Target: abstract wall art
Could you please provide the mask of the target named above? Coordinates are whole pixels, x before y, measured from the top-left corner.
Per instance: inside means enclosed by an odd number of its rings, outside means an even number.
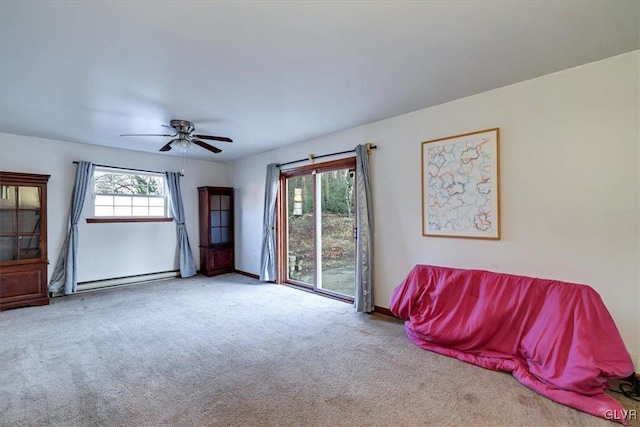
[[[422,236],[470,238],[500,240],[499,159],[499,128],[495,128],[427,141],[421,143],[422,155]]]

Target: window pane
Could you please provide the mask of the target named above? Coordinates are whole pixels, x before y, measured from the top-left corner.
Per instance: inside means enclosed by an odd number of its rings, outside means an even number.
[[[132,197],[132,202],[133,206],[142,206],[147,207],[148,205],[149,199],[146,197]]]
[[[136,186],[133,179],[131,175],[118,174],[114,174],[113,193],[118,194],[137,194],[136,190]]]
[[[211,242],[215,244],[216,243],[221,243],[221,235],[220,228],[218,227],[214,227],[212,228],[211,229]]]
[[[95,206],[95,216],[113,216],[114,214],[114,210],[112,206]]]
[[[164,177],[154,176],[150,176],[149,194],[154,195],[163,195],[164,193]]]
[[[129,206],[117,206],[115,207],[114,208],[114,215],[117,216],[131,216],[131,207]]]
[[[133,216],[148,216],[149,212],[149,208],[148,207],[134,206],[132,209]]]
[[[140,194],[145,195],[149,193],[149,180],[147,176],[141,175],[130,175],[131,185],[131,194]]]
[[[101,171],[94,171],[94,192],[99,193],[113,193],[113,174],[107,172]]]
[[[149,206],[157,206],[164,207],[164,198],[155,197],[151,197],[147,200],[149,200]]]
[[[165,216],[165,211],[163,207],[150,207],[149,210],[149,215],[152,216],[158,216],[162,217]]]
[[[112,206],[113,204],[113,196],[97,195],[95,197],[95,205],[98,206]]]
[[[226,195],[222,195],[224,196],[221,196],[221,210],[230,210],[230,196]]]
[[[125,196],[115,196],[114,199],[114,204],[117,206],[131,206],[131,197]]]

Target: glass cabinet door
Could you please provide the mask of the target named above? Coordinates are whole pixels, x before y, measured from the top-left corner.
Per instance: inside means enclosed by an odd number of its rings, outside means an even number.
[[[36,259],[41,257],[40,232],[41,206],[41,188],[36,186],[22,186],[2,185],[0,199],[0,261],[7,261],[25,259]]]
[[[230,226],[231,206],[229,195],[210,195],[210,222],[211,244],[229,243],[231,240]]]
[[[18,222],[17,213],[17,187],[9,185],[1,185],[0,190],[0,261],[6,261],[16,259],[17,251],[17,226]]]

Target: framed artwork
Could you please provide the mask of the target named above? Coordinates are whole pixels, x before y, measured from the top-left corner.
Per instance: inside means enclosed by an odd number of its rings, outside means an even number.
[[[423,142],[421,145],[422,153],[422,236],[433,236],[500,240],[499,159],[499,128],[495,128]]]

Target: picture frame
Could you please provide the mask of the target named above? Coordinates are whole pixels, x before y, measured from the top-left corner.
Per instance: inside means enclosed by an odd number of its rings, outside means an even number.
[[[500,231],[500,197],[499,150],[500,128],[494,128],[421,142],[422,160],[422,236],[482,239],[498,240],[501,238]]]

